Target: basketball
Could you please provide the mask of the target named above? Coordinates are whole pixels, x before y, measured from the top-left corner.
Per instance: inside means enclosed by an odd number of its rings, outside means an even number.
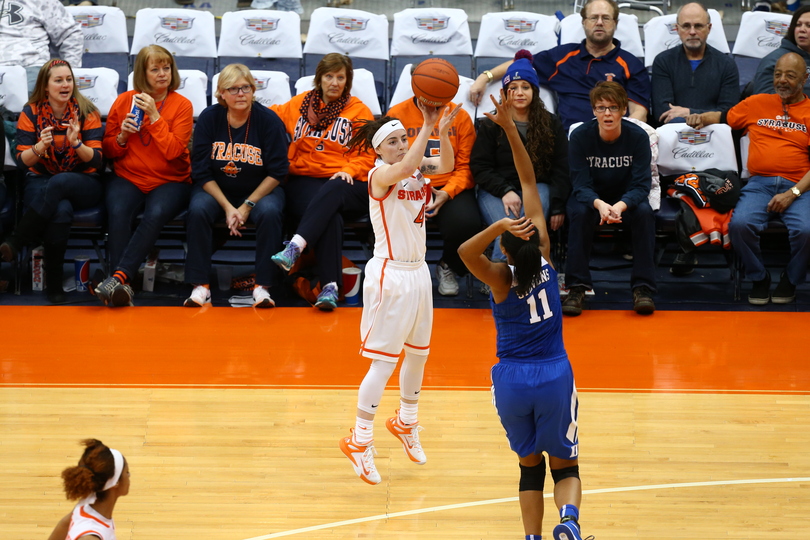
[[[430,58],[420,63],[412,73],[411,82],[413,92],[419,101],[430,106],[441,107],[451,101],[458,91],[459,85],[459,76],[454,66],[444,59],[436,58]]]

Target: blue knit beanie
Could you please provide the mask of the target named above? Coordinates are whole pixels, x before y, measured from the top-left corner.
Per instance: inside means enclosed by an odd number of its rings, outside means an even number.
[[[528,50],[522,49],[516,53],[514,62],[508,67],[505,75],[502,80],[503,87],[506,88],[510,82],[517,80],[524,80],[539,88],[539,79],[537,74],[532,65],[533,56]]]

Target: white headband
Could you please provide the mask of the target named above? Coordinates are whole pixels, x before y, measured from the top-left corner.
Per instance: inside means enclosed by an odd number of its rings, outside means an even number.
[[[105,491],[113,487],[118,484],[121,475],[123,470],[124,463],[124,459],[121,453],[117,450],[110,448],[110,450],[114,458],[114,473],[112,477],[107,481],[102,490]]]
[[[376,149],[379,145],[389,137],[392,132],[405,128],[399,120],[391,120],[379,128],[372,138],[372,147]]]
[[[101,491],[106,491],[118,484],[124,467],[124,459],[121,453],[117,450],[110,448],[112,454],[114,459],[114,474],[105,484]],[[87,497],[79,501],[79,505],[92,504],[96,502],[96,494],[92,493]]]

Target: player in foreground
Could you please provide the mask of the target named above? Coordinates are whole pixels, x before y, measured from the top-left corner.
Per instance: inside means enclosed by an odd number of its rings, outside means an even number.
[[[582,492],[578,466],[577,395],[572,369],[565,350],[562,335],[562,312],[556,271],[550,261],[550,242],[540,198],[536,189],[532,164],[512,117],[512,90],[508,96],[501,91],[501,104],[493,100],[497,114],[484,114],[504,129],[511,146],[524,197],[525,217],[514,219],[505,216],[460,246],[459,253],[471,273],[491,288],[490,300],[497,329],[497,354],[500,360],[491,370],[494,402],[511,447],[518,454],[520,468],[519,499],[526,540],[540,540],[544,508],[543,492],[546,472],[544,451],[547,455],[554,483],[554,499],[560,510],[561,521],[553,530],[554,540],[581,540],[579,514]],[[498,236],[507,263],[490,261],[483,252]]]

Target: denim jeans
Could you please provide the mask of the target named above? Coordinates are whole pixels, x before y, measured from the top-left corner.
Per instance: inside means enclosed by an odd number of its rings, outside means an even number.
[[[64,172],[49,176],[26,174],[24,193],[25,208],[33,210],[50,222],[44,232],[43,236],[44,242],[63,244],[67,242],[66,228],[73,222],[74,210],[86,209],[98,205],[101,201],[103,193],[103,186],[101,180],[95,175],[73,172]]]
[[[569,225],[568,252],[565,279],[566,287],[581,286],[592,288],[593,284],[590,272],[589,263],[594,233],[599,223],[599,213],[594,207],[580,202],[573,195],[567,202],[567,220]],[[648,202],[645,200],[634,209],[625,211],[622,215],[622,226],[631,232],[632,242],[633,265],[631,273],[631,290],[645,285],[653,291],[656,290],[654,255],[655,237],[655,218],[654,213]]]
[[[147,193],[143,192],[128,180],[114,176],[108,182],[106,201],[108,213],[108,250],[111,268],[125,272],[130,279],[134,279],[141,264],[153,248],[164,225],[187,208],[192,184],[168,182]],[[143,216],[138,225],[133,229],[136,218],[143,211]]]
[[[218,202],[200,186],[195,186],[192,192],[186,223],[188,242],[188,252],[185,268],[185,282],[193,284],[208,284],[210,280],[211,259],[213,252],[213,226],[216,221],[222,220],[225,216],[225,212]],[[285,202],[285,195],[283,186],[277,186],[272,192],[259,200],[251,211],[248,220],[256,225],[256,284],[268,287],[273,285],[273,277],[277,267],[271,260],[271,256],[281,248],[283,235],[283,213]],[[245,197],[227,197],[232,204],[237,207],[241,204]]]
[[[84,209],[100,204],[103,188],[101,180],[95,175],[73,172],[64,172],[49,176],[27,174],[24,193],[25,207],[35,211],[44,218],[57,223],[72,223],[74,209]]]
[[[746,276],[753,281],[764,280],[767,271],[762,260],[760,245],[760,235],[771,219],[781,219],[788,229],[791,257],[786,269],[787,276],[793,286],[805,283],[810,257],[810,194],[805,193],[797,199],[781,214],[767,211],[767,206],[774,195],[782,193],[795,186],[794,182],[781,177],[772,177],[752,176],[742,190],[740,199],[733,212],[729,230],[733,249],[741,259]]]
[[[477,190],[478,204],[484,226],[487,227],[493,223],[506,216],[502,199],[491,194],[484,189],[478,188]],[[549,218],[550,202],[549,185],[544,183],[536,183],[537,191],[540,196],[544,214],[547,221]],[[506,257],[502,252],[500,248],[500,239],[498,236],[493,243],[493,250],[491,260],[499,262],[506,262]],[[521,205],[521,211],[520,216],[509,215],[513,218],[521,217],[525,215],[524,209]],[[516,193],[521,196],[522,201],[522,192],[516,189]]]

